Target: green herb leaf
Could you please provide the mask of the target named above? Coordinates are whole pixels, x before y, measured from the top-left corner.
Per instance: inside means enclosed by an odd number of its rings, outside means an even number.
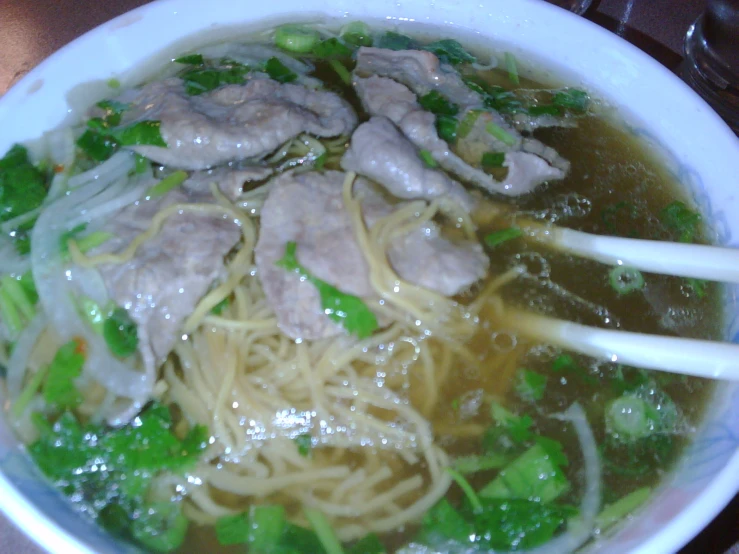
[[[288,83],[296,80],[298,75],[288,68],[276,57],[270,57],[265,65],[265,71],[272,79],[281,83]]]
[[[14,218],[33,210],[41,206],[47,194],[46,181],[41,171],[32,164],[28,156],[27,148],[17,144],[10,149],[0,161],[0,222]]]
[[[525,369],[518,371],[515,387],[517,394],[524,400],[528,402],[534,402],[542,399],[546,390],[547,380],[547,376]]]
[[[201,66],[204,65],[204,57],[200,54],[191,54],[189,55],[183,56],[175,59],[174,62],[180,64]]]
[[[152,551],[157,552],[170,552],[181,546],[185,539],[189,525],[188,519],[183,515],[181,503],[163,502],[147,505],[131,523],[131,533],[137,541]]]
[[[322,546],[327,554],[345,554],[339,540],[325,515],[318,510],[310,508],[304,508],[303,511],[306,518],[310,523]]]
[[[370,533],[355,543],[347,550],[347,554],[384,554],[388,551],[375,533]]]
[[[528,113],[533,116],[547,115],[558,116],[562,116],[562,110],[559,106],[553,105],[535,105],[527,108]]]
[[[114,355],[122,358],[127,357],[135,353],[138,346],[137,326],[125,309],[118,307],[113,312],[106,320],[103,327],[103,336],[109,348]]]
[[[217,519],[215,525],[215,533],[219,544],[225,546],[241,544],[247,544],[251,528],[248,513],[245,512],[240,514],[224,516]]]
[[[433,53],[443,62],[453,65],[457,65],[463,63],[472,63],[476,62],[476,58],[464,49],[458,41],[451,39],[443,39],[430,43],[422,48]]]
[[[148,195],[152,197],[158,197],[162,196],[183,183],[187,180],[188,176],[187,172],[180,170],[174,172],[167,176],[151,187],[148,191]]]
[[[361,338],[369,337],[378,327],[376,316],[372,312],[362,300],[355,296],[346,294],[325,282],[313,276],[298,263],[296,255],[296,242],[287,242],[284,257],[275,264],[281,268],[298,273],[313,284],[318,289],[323,309],[330,318],[343,326],[349,333]]]
[[[97,103],[96,106],[104,111],[103,124],[105,128],[109,128],[114,127],[120,124],[122,113],[129,109],[131,105],[114,100],[104,100]]]
[[[686,281],[687,285],[692,291],[699,299],[704,298],[706,294],[706,289],[708,284],[707,281],[702,280],[693,278],[688,278],[684,281]]]
[[[490,121],[485,127],[486,131],[496,139],[508,146],[514,146],[516,143],[516,138],[502,127]]]
[[[459,108],[457,104],[451,102],[445,97],[437,91],[433,90],[419,98],[419,104],[426,110],[436,115],[442,115],[455,116],[459,112]]]
[[[581,90],[575,89],[566,89],[556,93],[551,101],[555,105],[572,111],[581,113],[587,110],[589,103],[589,97],[587,93]]]
[[[509,457],[500,453],[488,452],[482,456],[472,455],[459,457],[453,460],[453,468],[463,474],[468,474],[502,468],[511,461]]]
[[[508,76],[510,81],[515,85],[519,85],[520,81],[515,57],[510,52],[506,52],[504,56],[505,65],[508,72]]]
[[[230,305],[230,298],[226,297],[211,309],[211,313],[215,315],[221,315],[224,309]]]
[[[440,138],[452,146],[456,142],[457,138],[458,121],[456,117],[445,115],[436,115],[436,128]]]
[[[308,434],[302,434],[293,439],[300,455],[304,457],[310,456],[312,448],[312,437]]]
[[[451,504],[445,497],[427,512],[422,521],[422,542],[433,543],[436,537],[451,540],[463,544],[468,544],[472,530],[471,526],[465,519]]]
[[[233,62],[229,62],[222,67],[200,67],[191,69],[182,74],[181,77],[183,79],[186,93],[192,96],[197,95],[214,90],[222,86],[231,84],[236,85],[243,84],[246,80],[246,76],[250,70],[247,66]]]
[[[100,133],[92,129],[88,129],[77,139],[76,144],[85,154],[95,161],[101,162],[110,158],[115,152],[119,145],[117,141],[114,137]]]
[[[349,58],[352,56],[353,50],[345,45],[342,41],[337,38],[331,38],[318,43],[313,49],[313,54],[318,57],[323,59],[344,58]]]
[[[683,202],[677,201],[671,203],[660,212],[660,219],[667,227],[677,233],[679,241],[685,243],[692,243],[699,231],[699,226],[702,219],[700,214],[689,209]]]
[[[289,24],[278,27],[275,32],[274,40],[276,45],[281,48],[290,52],[303,53],[311,52],[315,46],[320,40],[320,36],[317,31],[300,25]]]
[[[466,112],[459,124],[457,133],[458,137],[462,139],[467,137],[473,129],[481,114],[482,114],[482,110],[474,110],[474,109]]]
[[[645,283],[642,273],[636,269],[623,266],[615,266],[609,273],[609,283],[618,295],[623,295],[643,288]]]
[[[337,59],[331,59],[328,63],[337,74],[344,83],[349,86],[352,84],[352,75],[343,64],[342,62]]]
[[[487,169],[500,168],[504,166],[505,158],[506,153],[502,152],[487,152],[482,155],[481,164],[483,168]]]
[[[112,135],[122,146],[147,145],[162,147],[167,147],[167,143],[163,139],[161,134],[159,121],[141,121],[112,132]]]
[[[377,48],[387,49],[396,51],[414,49],[417,47],[417,43],[409,37],[392,31],[388,31],[378,37],[376,45]]]
[[[85,359],[83,352],[84,347],[82,343],[77,340],[73,340],[60,347],[49,366],[46,380],[43,387],[43,396],[47,404],[57,409],[72,409],[79,405],[83,399],[82,395],[75,385],[75,381],[81,374]]]

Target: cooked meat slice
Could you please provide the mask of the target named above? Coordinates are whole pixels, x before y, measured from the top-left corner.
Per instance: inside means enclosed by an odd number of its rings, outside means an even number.
[[[442,171],[428,167],[420,157],[418,149],[385,117],[372,117],[369,121],[359,126],[351,136],[351,144],[341,161],[342,168],[365,176],[381,184],[396,197],[407,199],[451,199],[457,202],[467,211],[471,210],[472,200],[463,186],[450,178]]]
[[[451,151],[447,143],[440,139],[436,130],[434,115],[422,109],[416,101],[415,96],[406,86],[387,78],[373,76],[366,79],[355,78],[355,88],[366,110],[373,116],[384,116],[389,118],[417,148],[428,150],[440,166],[454,174],[464,181],[473,183],[491,192],[511,196],[516,196],[528,193],[547,180],[562,179],[565,175],[567,170],[551,166],[542,158],[530,153],[522,152],[507,152],[504,164],[508,169],[508,176],[501,182],[497,181],[490,175],[470,165]],[[546,147],[537,141],[525,139],[519,144],[525,148],[527,144],[532,148],[539,148],[544,154]]]
[[[409,87],[412,91],[421,96],[433,90],[437,91],[461,108],[472,107],[482,107],[482,101],[480,96],[468,87],[454,68],[445,65],[441,65],[437,56],[430,52],[418,50],[405,50],[397,51],[368,47],[363,47],[358,50],[356,72],[359,76],[369,76],[374,75],[390,78]]]
[[[421,226],[404,237],[395,240],[388,250],[388,258],[396,271],[404,280],[438,292],[446,296],[454,296],[485,276],[490,262],[479,243],[468,241],[458,241],[452,242],[440,236],[438,227],[433,224]]]
[[[195,172],[182,184],[183,188],[194,193],[205,194],[210,194],[211,183],[215,183],[223,194],[232,201],[237,199],[239,195],[243,192],[243,187],[245,183],[264,180],[272,175],[273,171],[270,167],[262,166],[249,166],[238,169],[224,168]]]
[[[318,292],[314,285],[275,264],[284,256],[287,242],[295,242],[298,261],[311,274],[346,293],[369,299],[375,295],[369,279],[369,269],[363,254],[355,239],[349,215],[343,205],[342,190],[345,174],[333,171],[321,173],[286,173],[272,180],[269,195],[262,210],[260,235],[255,252],[257,272],[282,331],[294,338],[319,339],[341,334],[344,330],[323,312]],[[440,237],[435,225],[428,225],[394,241],[387,252],[392,264],[398,262],[397,270],[403,279],[446,294],[456,294],[483,276],[488,262],[480,247],[465,241],[452,242]],[[394,207],[383,199],[366,180],[359,178],[355,181],[355,193],[360,200],[365,221],[370,226],[382,217],[393,212]],[[407,261],[411,257],[424,267],[415,267]]]
[[[269,79],[252,79],[244,85],[228,85],[202,95],[188,96],[179,78],[149,83],[123,99],[131,104],[131,108],[123,113],[122,125],[144,120],[161,121],[161,136],[167,144],[167,148],[148,145],[130,146],[138,153],[170,167],[194,170],[204,169],[232,161],[265,156],[287,140],[305,132],[321,137],[328,137],[349,134],[357,122],[356,115],[349,104],[335,93],[312,90],[300,85],[279,83]]]
[[[240,239],[240,230],[234,222],[222,216],[186,212],[173,215],[166,219],[158,233],[140,246],[130,260],[119,264],[102,264],[99,269],[111,298],[127,310],[138,326],[139,347],[144,357],[153,355],[158,365],[167,357],[181,333],[180,328],[185,319],[192,313],[198,302],[216,280],[224,275],[224,258]],[[163,209],[173,204],[212,201],[212,197],[190,194],[177,188],[160,198],[141,201],[124,209],[108,221],[102,229],[114,236],[93,253],[118,253],[124,249],[139,235],[148,229],[154,216]]]

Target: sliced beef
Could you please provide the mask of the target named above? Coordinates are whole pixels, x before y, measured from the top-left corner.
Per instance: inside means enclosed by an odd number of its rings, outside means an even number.
[[[304,132],[320,137],[331,137],[350,133],[357,123],[356,115],[349,104],[333,92],[311,90],[301,85],[279,83],[269,79],[252,79],[244,85],[228,85],[202,95],[190,96],[186,95],[181,79],[168,79],[151,83],[126,95],[122,100],[131,103],[131,108],[123,113],[122,125],[144,120],[160,120],[162,137],[167,144],[167,148],[147,145],[132,146],[131,149],[157,162],[175,168],[198,170],[237,160],[263,157],[288,140]]]
[[[390,120],[384,117],[375,117],[359,126],[352,135],[350,146],[341,161],[342,168],[365,176],[381,184],[396,197],[407,199],[440,199],[449,198],[457,202],[467,211],[471,210],[472,200],[462,185],[448,177],[443,171],[431,168],[421,159],[418,149],[402,134]]]
[[[298,261],[311,274],[346,293],[369,299],[375,296],[369,277],[369,269],[363,254],[355,239],[350,219],[343,202],[342,193],[345,174],[333,171],[321,173],[286,173],[272,180],[269,195],[262,210],[260,234],[255,253],[258,275],[283,332],[294,338],[317,339],[333,336],[343,332],[342,328],[323,313],[317,288],[305,279],[275,264],[284,256],[287,242],[295,242]],[[441,237],[435,225],[427,225],[395,240],[388,250],[388,256],[403,279],[449,295],[455,294],[471,285],[486,273],[488,261],[479,245],[466,241],[452,242]],[[370,226],[396,208],[381,197],[366,180],[359,178],[354,183],[355,194],[360,200],[365,223]],[[414,262],[425,265],[417,268]]]
[[[462,108],[482,106],[482,101],[479,95],[470,89],[464,82],[455,69],[447,65],[441,65],[437,56],[430,52],[418,50],[407,50],[395,51],[386,49],[363,47],[358,50],[356,72],[360,76],[369,76],[374,75],[390,78],[405,85],[420,96],[435,89],[449,100]]]
[[[511,196],[517,196],[531,192],[544,181],[564,178],[566,170],[558,167],[550,166],[546,160],[530,152],[512,151],[506,153],[504,165],[508,168],[508,176],[502,181],[497,181],[490,175],[471,165],[451,151],[447,143],[439,138],[435,125],[435,116],[421,108],[414,94],[406,86],[387,78],[373,76],[366,79],[355,77],[355,88],[366,110],[373,116],[384,116],[390,119],[414,145],[429,152],[439,165],[462,179],[491,192]],[[537,141],[518,138],[521,149],[527,144],[532,148],[539,148],[543,153],[548,148]],[[483,118],[476,126],[486,123]]]
[[[184,212],[170,216],[163,224],[160,232],[140,246],[131,260],[120,264],[102,264],[99,269],[111,298],[127,310],[138,326],[139,348],[145,359],[153,356],[157,364],[162,363],[181,334],[180,327],[215,280],[224,276],[224,258],[239,241],[241,234],[238,225],[224,216],[209,215]],[[172,204],[200,202],[212,202],[212,197],[176,189],[160,198],[141,201],[124,209],[107,222],[102,230],[112,233],[112,237],[92,254],[119,252],[126,248],[137,236],[148,229],[154,216],[161,210]]]
[[[272,168],[265,166],[248,166],[240,169],[224,168],[195,172],[182,184],[183,188],[194,193],[209,195],[211,184],[215,183],[223,194],[232,201],[236,200],[242,192],[245,183],[261,181],[271,176],[273,172]]]

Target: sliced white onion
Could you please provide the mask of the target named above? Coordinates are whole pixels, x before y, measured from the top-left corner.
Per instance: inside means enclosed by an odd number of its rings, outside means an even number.
[[[15,245],[9,236],[0,235],[0,274],[8,274],[21,275],[31,268],[31,262],[29,257],[19,254],[16,249]]]
[[[30,355],[39,337],[46,327],[47,319],[43,313],[39,312],[25,329],[21,333],[14,347],[7,366],[7,376],[6,380],[9,398],[13,400],[17,398],[21,391],[26,370],[28,366]]]
[[[102,188],[124,177],[131,171],[135,169],[135,158],[130,152],[124,151],[120,151],[114,155],[108,160],[102,164],[70,178],[68,184],[71,190],[94,181],[98,181]]]

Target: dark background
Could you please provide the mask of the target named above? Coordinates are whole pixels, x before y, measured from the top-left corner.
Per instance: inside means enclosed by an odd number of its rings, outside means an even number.
[[[147,2],[142,0],[0,0],[0,96],[4,93],[11,85],[51,53],[90,29],[112,18]],[[672,70],[676,70],[682,59],[682,42],[687,29],[704,9],[706,0],[594,0],[586,17],[630,41]],[[680,554],[739,554],[739,495],[707,529],[682,550]],[[40,550],[0,515],[0,552],[7,554],[41,554]]]

